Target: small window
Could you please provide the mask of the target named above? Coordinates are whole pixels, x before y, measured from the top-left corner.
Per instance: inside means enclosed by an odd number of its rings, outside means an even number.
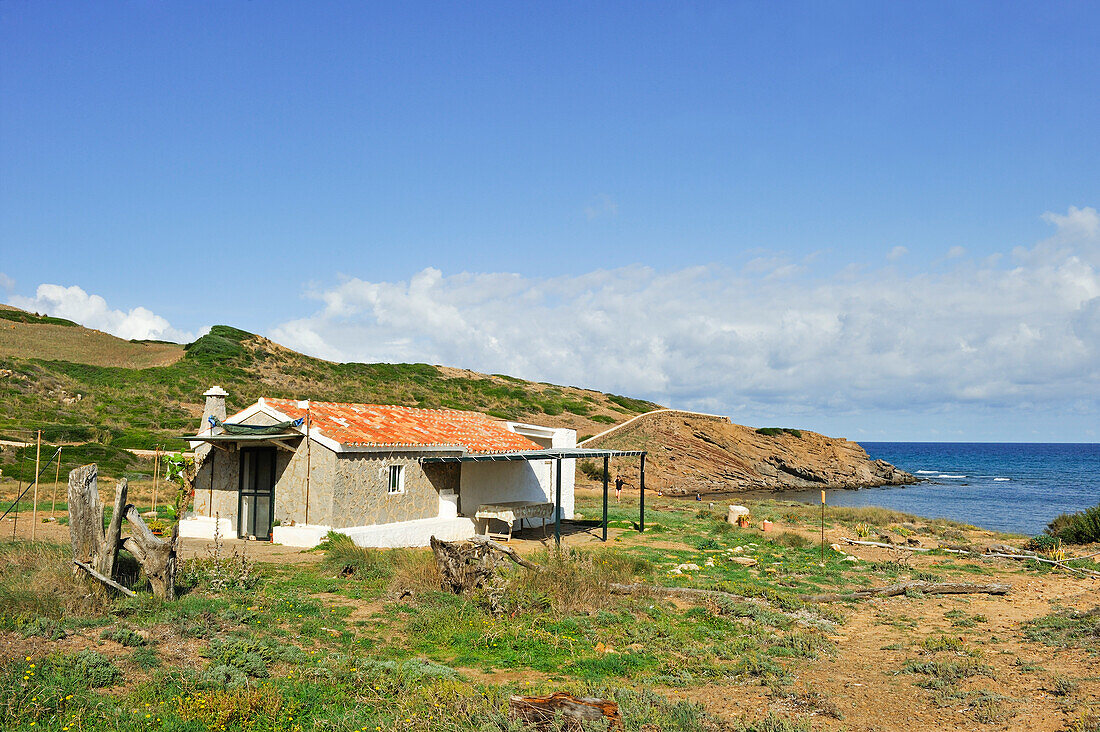
[[[391,465],[389,468],[389,475],[388,494],[400,494],[404,492],[404,466],[400,465]]]

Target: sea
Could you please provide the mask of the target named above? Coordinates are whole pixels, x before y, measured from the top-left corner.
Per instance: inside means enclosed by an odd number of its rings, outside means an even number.
[[[872,459],[882,459],[920,478],[915,485],[828,491],[827,503],[840,506],[879,506],[931,518],[946,518],[997,531],[1029,535],[1040,533],[1057,515],[1078,511],[1100,503],[1100,444],[996,443],[861,442]],[[819,503],[819,491],[784,491],[775,498]]]

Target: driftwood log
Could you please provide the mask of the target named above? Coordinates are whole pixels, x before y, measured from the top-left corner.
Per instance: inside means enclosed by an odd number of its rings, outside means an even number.
[[[581,732],[586,729],[593,729],[590,723],[601,720],[606,720],[606,730],[624,730],[622,718],[617,702],[597,698],[578,697],[562,692],[556,692],[549,696],[539,697],[511,696],[509,703],[509,718],[541,730],[558,729]],[[554,726],[560,719],[560,727]]]
[[[1010,585],[1000,584],[932,583],[915,581],[885,587],[861,589],[848,593],[827,594],[804,597],[809,602],[827,602],[865,599],[878,596],[894,596],[917,591],[927,594],[985,594],[1004,595],[1011,589]],[[694,600],[712,600],[716,599],[743,600],[753,600],[753,598],[723,591],[680,587],[664,587],[642,584],[609,583],[610,591],[617,594],[636,594],[684,598]]]
[[[488,586],[501,563],[493,547],[486,543],[474,542],[445,542],[432,536],[429,541],[442,577],[442,588],[455,594],[465,594],[473,590]]]
[[[1065,563],[1078,559],[1090,559],[1097,554],[1080,557],[1068,557],[1064,560],[1059,560],[1044,558],[1030,552],[1022,552],[1012,547],[1006,547],[1002,545],[996,545],[983,552],[977,552],[962,548],[942,547],[938,548],[945,553],[970,556],[985,560],[995,558],[1021,561],[1028,560],[1055,566],[1070,572],[1095,577],[1100,577],[1099,571],[1069,565]],[[928,552],[934,550],[929,548],[920,548],[844,538],[847,544],[917,552]],[[1011,553],[995,550],[999,548],[1012,549]]]
[[[125,512],[128,484],[124,478],[116,486],[114,510],[105,533],[103,523],[103,507],[99,498],[97,481],[98,471],[96,463],[74,469],[69,475],[68,498],[69,526],[72,550],[74,559],[88,564],[98,573],[109,578],[113,577],[119,549],[122,520]]]
[[[981,584],[959,583],[932,583],[921,581],[911,581],[884,587],[860,589],[845,593],[830,593],[811,596],[805,599],[814,602],[831,602],[868,599],[874,597],[888,597],[901,595],[911,592],[918,592],[927,595],[964,594],[979,594],[1002,595],[1007,594],[1011,589],[1011,585],[1001,583]]]

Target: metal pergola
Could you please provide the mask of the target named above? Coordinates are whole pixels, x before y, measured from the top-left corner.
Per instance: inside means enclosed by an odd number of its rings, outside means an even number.
[[[555,460],[556,475],[555,520],[555,540],[560,545],[561,531],[561,513],[560,509],[562,485],[561,460],[568,459],[603,458],[603,500],[602,541],[608,541],[608,514],[609,462],[611,457],[638,457],[640,461],[639,485],[640,497],[639,531],[644,533],[645,481],[645,465],[646,451],[596,449],[572,447],[570,448],[550,448],[512,452],[422,457],[419,462],[426,464],[476,462],[502,462]]]

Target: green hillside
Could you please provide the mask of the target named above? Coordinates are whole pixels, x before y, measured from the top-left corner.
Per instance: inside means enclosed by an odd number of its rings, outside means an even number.
[[[23,319],[21,327],[51,328],[72,334],[73,360],[37,357],[33,338],[27,337],[0,350],[0,439],[24,439],[24,430],[43,430],[44,440],[54,443],[96,443],[117,448],[150,448],[159,443],[182,448],[179,435],[198,429],[204,390],[217,383],[229,392],[228,407],[231,412],[252,403],[260,396],[469,409],[499,417],[575,428],[583,436],[657,406],[648,402],[577,388],[535,383],[501,375],[488,375],[425,364],[383,364],[333,363],[291,351],[265,338],[228,326],[215,326],[210,333],[183,347],[182,357],[163,365],[140,368],[131,366],[133,348],[164,349],[164,344],[123,341],[89,329]],[[100,337],[94,358],[83,358],[81,332]],[[66,342],[53,335],[48,354],[65,354]],[[111,366],[111,348],[118,348],[120,366]]]

